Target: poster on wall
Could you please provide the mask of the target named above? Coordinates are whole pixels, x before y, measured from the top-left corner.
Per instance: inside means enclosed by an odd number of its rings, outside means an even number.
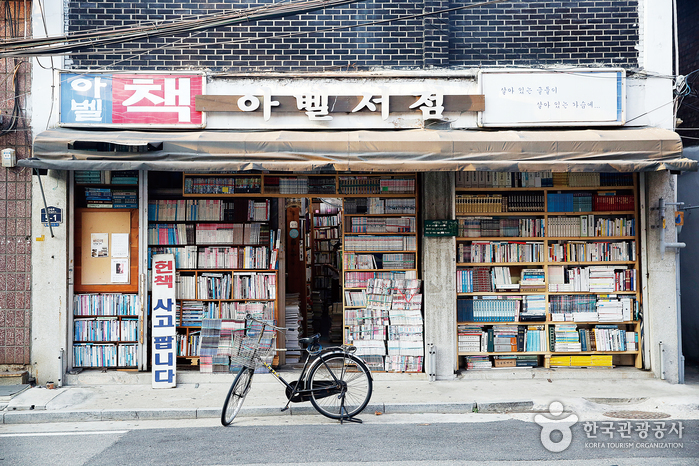
[[[111,263],[111,283],[129,283],[129,264],[127,259],[116,259],[112,258]]]
[[[91,233],[91,257],[96,258],[109,257],[108,237],[108,233]]]
[[[175,265],[174,254],[157,254],[152,257],[152,297],[151,301],[152,341],[152,388],[172,388],[176,386],[176,346]]]
[[[129,233],[112,233],[111,238],[112,258],[129,258]]]

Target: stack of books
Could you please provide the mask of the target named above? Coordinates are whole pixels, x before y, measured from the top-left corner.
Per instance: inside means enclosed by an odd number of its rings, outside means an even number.
[[[124,171],[111,171],[111,184],[138,184],[138,170],[128,170]]]
[[[458,353],[476,353],[481,352],[482,346],[481,339],[483,331],[483,326],[475,325],[458,325]]]
[[[523,269],[521,273],[521,277],[519,281],[519,289],[522,291],[545,291],[545,271],[542,269],[531,269]]]
[[[538,367],[538,356],[534,355],[516,355],[516,367]]]
[[[547,307],[545,295],[530,295],[523,297],[523,308],[519,315],[519,321],[525,322],[528,321],[546,321],[546,311]]]
[[[467,370],[473,370],[492,369],[492,363],[488,356],[466,356],[467,364]]]
[[[76,170],[74,173],[74,179],[76,184],[109,184],[109,171],[105,172],[94,170]]]
[[[91,208],[113,208],[112,193],[110,188],[91,188],[87,187],[83,189],[85,190],[86,207]]]
[[[495,325],[492,329],[493,346],[492,351],[495,352],[517,352],[517,326]],[[489,331],[489,338],[490,336],[490,329]]]
[[[127,208],[131,209],[138,208],[138,200],[137,193],[135,189],[112,189],[112,196],[113,208]]]
[[[581,352],[581,345],[576,324],[556,324],[554,327],[554,352]]]

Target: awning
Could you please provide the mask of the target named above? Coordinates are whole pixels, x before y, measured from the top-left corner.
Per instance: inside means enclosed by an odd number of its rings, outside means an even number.
[[[658,128],[521,131],[450,130],[340,131],[204,131],[182,132],[92,131],[60,128],[41,132],[35,139],[33,158],[17,161],[20,166],[66,170],[115,170],[138,169],[173,171],[204,171],[208,172],[257,170],[291,172],[406,171],[485,171],[630,172],[668,170],[679,171],[697,171],[697,162],[682,157],[682,146],[679,136],[674,132]]]

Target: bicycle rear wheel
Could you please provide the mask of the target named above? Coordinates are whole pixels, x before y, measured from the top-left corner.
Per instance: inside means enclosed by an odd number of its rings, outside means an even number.
[[[254,369],[244,366],[242,366],[230,388],[224,403],[221,418],[221,422],[223,426],[228,426],[234,419],[238,413],[251,386],[252,377],[254,373]]]
[[[372,380],[368,368],[361,359],[353,355],[346,355],[342,353],[335,353],[320,356],[309,374],[307,388],[311,390],[311,402],[317,411],[327,417],[334,419],[348,419],[360,413],[368,405],[372,392]]]

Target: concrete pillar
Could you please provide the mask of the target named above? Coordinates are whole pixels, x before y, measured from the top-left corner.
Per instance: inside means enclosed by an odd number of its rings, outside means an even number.
[[[455,237],[423,237],[422,246],[422,276],[424,284],[425,344],[433,343],[436,349],[437,379],[452,379],[458,366],[456,350],[457,333],[456,324],[456,282]],[[428,172],[423,175],[423,200],[422,223],[426,220],[454,219],[454,172]]]
[[[44,384],[48,381],[58,382],[63,375],[59,365],[59,352],[62,348],[67,353],[73,349],[68,340],[68,327],[70,320],[68,313],[67,290],[68,236],[69,220],[68,216],[71,210],[67,205],[67,172],[50,170],[46,176],[42,175],[41,180],[47,204],[63,210],[63,223],[53,228],[54,237],[51,237],[50,230],[41,223],[40,214],[44,204],[37,176],[32,176],[32,319],[31,342],[31,361],[32,373],[38,384]]]
[[[666,171],[650,173],[646,175],[647,252],[647,261],[642,283],[647,289],[648,300],[643,304],[645,335],[645,344],[648,348],[647,354],[650,359],[650,368],[656,377],[661,378],[661,357],[666,381],[678,384],[680,358],[679,345],[678,306],[676,271],[676,257],[674,249],[667,249],[661,259],[660,244],[659,211],[655,210],[661,197],[667,202],[675,202],[676,177]],[[676,242],[674,219],[675,206],[667,206],[666,211],[667,227],[663,232],[666,242]],[[659,344],[662,340],[664,351],[661,355]]]

